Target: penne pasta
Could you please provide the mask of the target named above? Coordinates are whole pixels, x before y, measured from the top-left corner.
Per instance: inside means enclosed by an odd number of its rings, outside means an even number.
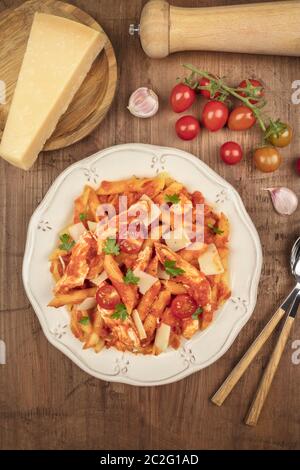
[[[83,193],[74,200],[73,221],[57,235],[60,239],[57,246],[49,256],[50,270],[55,283],[54,296],[48,305],[57,308],[65,306],[70,314],[70,327],[73,334],[82,344],[83,349],[92,349],[97,354],[104,348],[112,347],[124,352],[128,351],[141,354],[161,354],[169,347],[179,349],[182,338],[190,339],[197,331],[205,329],[212,323],[215,311],[230,295],[228,242],[230,233],[229,221],[224,213],[217,214],[199,191],[190,192],[180,183],[164,172],[154,177],[138,178],[134,176],[128,179],[102,182],[97,190],[87,185],[83,189]],[[204,217],[199,228],[195,210],[200,203],[204,208]],[[189,214],[191,222],[189,228],[181,214],[183,206]],[[196,236],[199,231],[205,236],[202,244],[198,242]],[[176,227],[179,221],[182,225],[181,233]],[[166,236],[169,231],[173,237]]]
[[[97,290],[96,286],[91,288],[83,289],[75,289],[65,294],[56,294],[54,298],[52,299],[48,305],[48,306],[55,307],[60,307],[66,305],[74,304],[78,304],[84,300],[88,297],[92,297],[95,296]]]

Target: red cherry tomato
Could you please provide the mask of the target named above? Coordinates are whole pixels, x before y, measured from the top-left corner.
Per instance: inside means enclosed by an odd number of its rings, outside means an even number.
[[[238,143],[231,141],[230,141],[223,144],[220,149],[220,154],[221,158],[226,164],[230,165],[234,165],[241,161],[241,160],[243,156],[243,152],[241,147]]]
[[[258,97],[256,98],[260,98],[264,96],[264,91],[262,83],[260,81],[253,79],[247,79],[249,80],[244,80],[239,84],[238,88],[247,88],[247,82],[250,82],[251,85],[256,88],[258,87],[261,89],[253,90],[254,95]],[[239,92],[240,95],[244,97],[247,97],[247,93],[245,92]],[[251,98],[250,103],[255,104],[259,101],[257,100],[252,99]]]
[[[185,111],[194,103],[196,96],[195,91],[187,85],[179,83],[172,89],[170,97],[170,103],[172,108],[176,113],[180,113]]]
[[[189,115],[185,116],[184,116],[177,120],[175,127],[176,132],[178,136],[179,137],[184,140],[191,140],[193,139],[199,134],[200,130],[200,126],[199,122],[195,117]]]
[[[299,157],[296,161],[296,170],[300,176],[300,159]]]
[[[213,99],[218,97],[219,95],[220,97],[220,92],[216,92],[215,94],[211,95],[211,92],[208,90],[200,90],[200,94],[206,98],[209,99]],[[202,77],[199,82],[199,85],[202,86],[206,86],[210,85],[210,81],[208,78]]]
[[[179,318],[185,318],[189,317],[196,311],[197,307],[197,305],[193,298],[191,297],[187,294],[180,294],[182,295],[177,295],[173,300],[171,304],[171,313],[175,316]]]
[[[229,112],[227,107],[224,103],[217,101],[209,101],[204,107],[202,114],[202,122],[205,127],[209,130],[213,132],[217,131],[224,127],[227,121]]]
[[[138,254],[141,249],[144,240],[142,238],[136,239],[130,238],[126,238],[124,239],[120,239],[118,243],[119,243],[120,249],[123,252],[129,254]]]
[[[228,121],[228,127],[231,131],[232,130],[240,131],[249,129],[255,124],[256,120],[256,119],[252,110],[246,106],[241,105],[237,107],[230,113]]]
[[[105,309],[114,309],[119,302],[120,304],[120,297],[116,289],[112,286],[108,284],[104,284],[99,287],[96,293],[96,300],[99,306]]]

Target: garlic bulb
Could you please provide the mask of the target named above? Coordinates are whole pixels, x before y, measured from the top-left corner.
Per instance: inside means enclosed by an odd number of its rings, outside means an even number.
[[[297,209],[298,203],[298,198],[296,194],[291,190],[285,187],[279,187],[277,188],[266,188],[270,193],[274,207],[277,212],[282,215],[291,215]]]
[[[135,116],[141,118],[147,118],[152,116],[156,114],[158,110],[159,106],[158,97],[151,89],[145,87],[141,87],[134,91],[130,97],[128,106],[128,110]]]

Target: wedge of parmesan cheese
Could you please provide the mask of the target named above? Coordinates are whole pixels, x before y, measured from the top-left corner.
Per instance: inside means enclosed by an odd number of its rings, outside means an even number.
[[[88,310],[95,307],[97,303],[95,297],[87,297],[84,301],[79,304],[78,304],[75,306],[76,310]]]
[[[86,229],[82,222],[80,222],[70,226],[68,229],[68,231],[70,235],[76,243],[80,238],[81,236],[86,230]]]
[[[91,279],[90,278],[90,283],[91,282],[96,285],[98,286],[103,282],[108,279],[108,276],[105,270],[100,274],[100,275],[95,278]]]
[[[170,231],[164,234],[163,237],[167,245],[172,251],[176,252],[180,250],[185,248],[191,244],[191,242],[186,231],[183,229],[177,229],[173,231]]]
[[[105,35],[83,24],[62,17],[41,13],[36,13],[33,22],[26,50],[3,134],[0,150],[0,155],[9,162],[16,166],[26,170],[31,167],[48,138],[52,135],[59,119],[67,109],[76,92],[82,83],[94,60],[105,44]]]
[[[138,286],[140,293],[144,295],[152,286],[157,280],[158,282],[158,278],[151,275],[137,268],[133,271],[133,272],[135,276],[139,277]]]
[[[88,227],[91,232],[95,232],[95,231],[97,227],[97,222],[89,221],[87,221]]]
[[[218,251],[214,243],[208,245],[206,251],[199,256],[198,259],[200,270],[202,272],[206,275],[215,275],[220,274],[224,272],[224,268],[221,261]]]
[[[159,327],[157,329],[154,343],[155,353],[158,354],[164,351],[168,348],[170,335],[171,331],[171,327],[165,323],[161,323]]]
[[[159,279],[164,280],[168,280],[170,279],[170,275],[164,270],[160,264],[158,265],[157,274]]]
[[[132,313],[132,317],[135,325],[137,329],[140,339],[146,339],[147,337],[144,327],[139,315],[138,311],[135,308]]]

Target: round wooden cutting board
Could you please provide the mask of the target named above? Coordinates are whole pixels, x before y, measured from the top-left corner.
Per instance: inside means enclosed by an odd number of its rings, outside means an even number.
[[[53,150],[65,147],[74,143],[85,137],[101,122],[111,105],[115,93],[117,81],[117,68],[116,59],[112,45],[108,37],[103,50],[96,59],[84,81],[67,110],[58,123],[56,128],[50,139],[45,143],[44,150]],[[2,134],[25,51],[34,13],[38,11],[65,17],[87,25],[97,30],[103,31],[100,25],[89,15],[75,6],[60,1],[50,0],[29,0],[16,9],[7,10],[0,14],[0,36],[1,40],[0,57],[0,80],[5,81],[6,91],[6,104],[0,106],[0,138]]]

